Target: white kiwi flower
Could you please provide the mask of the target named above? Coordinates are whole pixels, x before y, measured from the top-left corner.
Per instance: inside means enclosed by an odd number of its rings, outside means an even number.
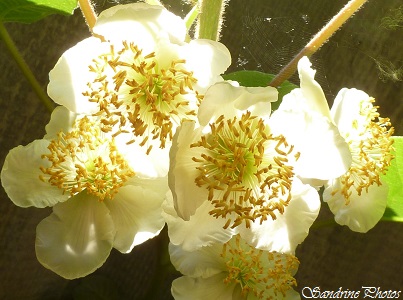
[[[388,118],[382,118],[377,111],[377,107],[373,105],[375,100],[366,93],[360,90],[343,88],[338,94],[331,109],[331,116],[348,144],[352,155],[352,164],[348,171],[341,176],[326,183],[323,198],[328,204],[331,210],[335,215],[336,222],[342,225],[347,225],[351,230],[359,232],[366,232],[375,226],[384,214],[387,202],[388,188],[386,183],[382,181],[381,176],[386,173],[392,159],[393,141],[391,137],[394,131]]]
[[[113,247],[123,253],[129,253],[133,247],[157,235],[161,230],[165,223],[161,215],[161,205],[168,188],[166,178],[161,177],[151,178],[133,163],[126,159],[126,154],[119,151],[124,148],[116,145],[120,142],[100,129],[98,118],[80,115],[70,112],[64,107],[58,107],[53,112],[50,122],[46,127],[46,134],[43,139],[36,140],[25,146],[19,146],[11,150],[7,156],[1,172],[1,183],[12,202],[21,207],[53,207],[53,213],[37,225],[35,246],[37,258],[41,264],[63,277],[71,279],[88,275],[101,266],[107,258]]]
[[[305,239],[310,227],[317,216],[320,205],[319,196],[315,188],[301,182],[293,170],[300,154],[281,133],[273,133],[270,125],[271,101],[277,100],[277,92],[273,87],[255,88],[237,87],[225,81],[214,85],[208,90],[199,109],[199,125],[194,121],[184,121],[174,137],[170,155],[171,162],[168,180],[172,194],[164,203],[165,216],[172,244],[181,245],[187,251],[191,251],[199,247],[209,245],[214,241],[225,242],[235,233],[240,233],[241,237],[254,247],[282,252],[290,251]]]
[[[149,175],[165,176],[168,170],[169,159],[168,154],[173,134],[183,118],[196,120],[197,110],[204,93],[210,85],[222,79],[220,74],[224,72],[231,63],[230,53],[224,45],[218,42],[207,40],[193,40],[185,43],[186,29],[184,20],[170,12],[161,6],[142,3],[135,3],[124,5],[117,5],[102,12],[99,16],[93,30],[95,37],[87,38],[66,51],[49,74],[48,94],[55,102],[64,106],[73,112],[93,115],[100,118],[101,130],[124,138],[126,143],[141,155],[137,159],[149,162]]]
[[[216,243],[191,252],[183,250],[180,246],[170,244],[169,249],[172,263],[184,276],[174,280],[171,289],[173,297],[177,300],[186,300],[223,299],[227,300],[244,299],[250,300],[259,299],[300,299],[299,294],[292,288],[297,285],[294,277],[299,265],[298,259],[292,254],[260,250],[252,247],[237,235],[225,243]]]

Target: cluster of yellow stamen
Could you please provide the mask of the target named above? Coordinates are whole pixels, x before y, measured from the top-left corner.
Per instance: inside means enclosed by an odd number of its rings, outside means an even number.
[[[170,63],[160,62],[155,52],[144,55],[140,49],[132,43],[128,44],[124,40],[122,48],[118,51],[111,45],[110,52],[101,56],[90,66],[90,70],[96,73],[97,77],[94,82],[88,84],[90,90],[83,94],[88,97],[90,102],[97,102],[100,110],[94,114],[101,117],[101,129],[105,132],[112,132],[115,136],[121,133],[129,133],[128,145],[136,141],[142,146],[147,146],[146,154],[151,151],[152,146],[149,140],[159,139],[159,148],[164,148],[167,140],[171,140],[176,126],[180,124],[181,118],[195,118],[196,114],[195,109],[202,97],[193,89],[193,85],[197,82],[192,73],[185,69],[185,59],[172,59]]]
[[[228,275],[224,280],[225,284],[237,283],[241,288],[241,295],[246,298],[249,293],[253,293],[258,299],[284,299],[288,290],[292,289],[292,286],[296,286],[296,281],[293,277],[297,270],[299,265],[298,259],[294,255],[260,250],[250,246],[237,235],[223,246],[221,257],[225,260],[227,269]]]
[[[47,182],[63,190],[63,193],[68,193],[72,196],[85,190],[88,193],[95,195],[101,200],[113,198],[117,191],[134,173],[123,157],[118,151],[114,143],[113,139],[106,138],[99,128],[99,124],[92,122],[86,117],[76,121],[75,128],[71,131],[66,133],[62,132],[58,133],[57,138],[52,140],[48,147],[50,154],[42,154],[42,159],[48,160],[51,164],[49,167],[40,167],[43,174],[39,177],[42,181]]]
[[[345,199],[346,205],[350,203],[350,197],[352,193],[352,189],[355,189],[359,196],[364,192],[368,192],[368,189],[372,184],[381,185],[380,175],[385,174],[392,160],[393,141],[391,137],[394,130],[388,118],[381,118],[377,110],[378,106],[373,106],[374,98],[367,101],[361,101],[360,116],[366,118],[365,126],[360,126],[355,119],[352,124],[353,130],[358,130],[358,137],[347,134],[344,136],[349,145],[353,160],[350,168],[347,173],[340,178],[342,186],[341,192]],[[334,195],[338,191],[332,191]]]
[[[262,119],[253,116],[248,112],[239,117],[227,120],[222,115],[211,125],[211,133],[201,136],[200,140],[189,147],[200,147],[200,156],[191,158],[197,163],[199,174],[195,180],[196,186],[205,187],[208,191],[208,199],[214,205],[214,209],[209,213],[213,216],[227,218],[225,229],[229,226],[233,228],[243,223],[249,228],[250,222],[259,219],[262,224],[269,217],[276,219],[275,210],[282,214],[291,199],[291,187],[294,174],[291,160],[295,160],[295,156],[292,156],[293,146],[288,144],[283,136],[274,136]]]

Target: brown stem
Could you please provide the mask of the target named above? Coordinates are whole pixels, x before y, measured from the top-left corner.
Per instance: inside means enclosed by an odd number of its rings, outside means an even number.
[[[78,0],[80,8],[88,26],[91,32],[96,22],[97,18],[97,16],[92,5],[91,0]]]

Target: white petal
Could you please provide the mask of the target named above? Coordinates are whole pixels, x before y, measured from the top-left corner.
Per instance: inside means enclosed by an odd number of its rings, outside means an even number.
[[[364,127],[366,128],[368,121],[366,116],[360,115],[361,103],[363,101],[367,101],[369,105],[370,98],[368,94],[360,90],[343,88],[339,92],[336,97],[332,106],[331,114],[335,122],[339,129],[343,133],[348,133],[351,139],[358,139],[361,137],[353,134],[356,132],[361,133]]]
[[[73,112],[82,113],[95,113],[97,108],[97,103],[89,102],[87,97],[81,94],[88,90],[87,83],[91,82],[95,79],[97,74],[89,71],[89,67],[94,59],[99,55],[110,51],[110,45],[107,43],[102,43],[98,38],[90,37],[80,42],[65,52],[60,58],[54,68],[50,71],[49,76],[50,81],[47,90],[49,96],[57,103],[64,106]]]
[[[190,300],[188,299],[197,300],[215,299],[226,300],[236,300],[233,297],[234,290],[236,286],[235,284],[228,285],[223,282],[226,277],[225,273],[221,273],[214,276],[205,279],[201,278],[193,278],[185,276],[174,280],[172,284],[172,294],[175,300]]]
[[[387,202],[388,187],[385,183],[380,186],[374,185],[370,186],[367,193],[364,189],[361,196],[358,195],[354,188],[350,197],[350,201],[348,205],[345,204],[345,199],[339,191],[334,195],[332,195],[332,191],[336,190],[340,190],[341,186],[340,183],[340,179],[335,179],[337,180],[330,181],[324,192],[323,200],[328,203],[330,210],[334,213],[336,222],[341,225],[347,225],[352,231],[364,233],[373,228],[379,221],[382,217],[385,211]]]
[[[198,111],[198,118],[201,125],[205,126],[219,117],[224,114],[227,119],[242,115],[247,110],[251,112],[254,115],[261,117],[268,117],[271,113],[271,103],[277,100],[278,93],[276,89],[272,87],[249,87],[235,86],[228,82],[220,82],[210,87],[207,91]]]
[[[161,6],[145,4],[146,3],[134,3],[136,4],[117,5],[102,12],[98,17],[96,24],[92,30],[98,34],[113,42],[125,40],[134,42],[138,46],[147,54],[152,51],[155,43],[159,39],[170,39],[173,43],[178,43],[184,40],[186,33],[186,26],[183,20],[179,17],[168,11]]]
[[[109,209],[116,229],[116,233],[113,247],[124,253],[130,252],[134,247],[159,234],[165,223],[161,214],[162,210],[161,205],[167,191],[168,187],[166,178],[151,180],[137,180],[136,185],[130,183],[120,188],[114,199],[104,202]]]
[[[40,168],[42,166],[46,168],[50,166],[50,162],[41,158],[41,155],[49,153],[48,146],[50,141],[44,140],[36,140],[26,146],[19,146],[10,150],[5,160],[1,173],[1,181],[4,188],[10,199],[17,205],[23,207],[35,206],[40,208],[48,206],[52,206],[59,202],[63,202],[70,197],[66,194],[63,195],[63,191],[47,182],[43,182],[38,177],[43,174]]]
[[[53,111],[49,123],[45,126],[46,134],[44,138],[49,140],[57,138],[57,134],[61,131],[66,132],[70,131],[76,119],[77,114],[72,112],[63,106],[57,106]]]
[[[154,49],[153,49],[156,55],[156,59],[158,62],[158,67],[160,70],[162,69],[166,70],[170,68],[173,61],[179,60],[184,58],[181,56],[180,49],[186,45],[179,45],[171,43],[167,40],[161,40],[155,45]]]
[[[109,255],[112,247],[113,240],[115,233],[113,222],[105,205],[96,198],[89,196],[84,193],[81,193],[65,202],[55,206],[51,215],[40,222],[37,228],[37,232],[35,248],[37,257],[40,263],[64,278],[71,279],[85,276],[93,272],[103,264]]]
[[[289,289],[286,293],[285,300],[300,300],[301,298],[300,294],[296,291],[293,289]]]
[[[241,237],[251,245],[259,249],[293,254],[298,244],[302,243],[308,234],[311,226],[317,217],[320,209],[320,201],[319,196],[316,190],[308,185],[304,185],[296,178],[292,184],[292,198],[289,204],[285,209],[284,214],[278,216],[276,220],[269,219],[261,224],[258,220],[252,224],[250,229],[245,228],[242,224],[240,230]]]
[[[352,160],[350,151],[348,145],[340,134],[336,126],[325,117],[312,111],[302,110],[285,110],[279,109],[273,113],[269,121],[270,127],[275,134],[281,134],[285,136],[288,143],[295,146],[295,151],[300,153],[300,156],[296,163],[294,171],[300,177],[309,179],[313,178],[321,180],[327,180],[338,177],[345,173],[349,169]]]
[[[201,247],[209,246],[216,242],[224,243],[230,240],[235,231],[230,229],[225,229],[223,228],[226,222],[226,218],[215,218],[208,213],[214,208],[209,201],[204,201],[200,207],[198,207],[194,214],[186,221],[179,217],[173,206],[172,197],[171,193],[168,193],[166,199],[163,204],[163,214],[168,226],[168,233],[172,244],[181,246],[185,251],[193,251]]]
[[[170,153],[170,169],[168,174],[169,186],[173,194],[173,202],[178,215],[185,220],[189,220],[190,216],[193,215],[197,208],[207,199],[208,195],[207,189],[198,187],[195,183],[196,176],[199,176],[199,170],[196,169],[197,163],[193,162],[192,157],[196,157],[195,151],[198,153],[196,148],[190,148],[191,144],[196,142],[201,137],[201,128],[194,130],[195,122],[191,121],[184,121],[177,131],[173,139],[173,142]]]
[[[225,262],[221,256],[223,248],[223,244],[215,243],[211,246],[207,247],[203,247],[196,251],[185,251],[181,246],[173,245],[171,242],[169,245],[169,252],[172,264],[179,271],[183,274],[193,277],[199,277],[206,278],[222,272],[226,270]]]
[[[200,92],[204,93],[209,86],[222,79],[219,75],[224,73],[231,63],[231,56],[229,50],[221,43],[209,40],[199,39],[201,40],[192,40],[187,44],[183,45],[178,49],[181,57],[186,60],[186,66],[194,73],[193,76],[198,80],[196,84]]]
[[[305,101],[311,110],[315,111],[330,119],[330,113],[328,104],[323,91],[321,87],[314,79],[316,71],[311,68],[311,63],[306,56],[301,58],[298,64],[298,70],[300,81],[300,89],[305,99],[300,101]]]
[[[119,151],[125,158],[128,163],[135,172],[137,177],[144,178],[151,178],[164,177],[167,175],[169,167],[169,149],[171,144],[168,140],[164,149],[159,148],[160,142],[157,140],[148,141],[146,145],[140,147],[141,139],[140,140],[128,145],[125,143],[132,138],[132,133],[128,134],[120,134],[115,138],[115,142]],[[147,156],[146,149],[152,144],[152,151]]]

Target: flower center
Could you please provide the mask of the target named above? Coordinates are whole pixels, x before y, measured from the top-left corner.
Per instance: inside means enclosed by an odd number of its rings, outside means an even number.
[[[294,175],[291,161],[296,159],[296,156],[292,156],[293,146],[288,144],[283,136],[273,136],[263,120],[253,116],[248,111],[240,119],[236,117],[226,121],[223,115],[210,125],[211,133],[202,136],[200,140],[189,147],[200,147],[200,156],[191,158],[199,165],[195,168],[200,172],[195,181],[197,186],[206,188],[209,192],[208,199],[216,207],[209,213],[217,218],[232,214],[234,221],[229,216],[225,228],[232,224],[232,229],[244,222],[248,228],[251,222],[259,218],[261,223],[269,217],[276,219],[275,210],[282,214],[291,199],[291,191],[292,179]]]
[[[122,186],[127,180],[135,174],[129,166],[121,154],[118,152],[113,140],[106,138],[99,128],[99,124],[92,122],[86,116],[78,121],[75,128],[67,133],[59,132],[57,138],[51,141],[48,147],[50,154],[43,154],[41,159],[47,159],[51,164],[49,168],[41,167],[43,175],[39,176],[41,180],[62,189],[64,193],[68,192],[72,196],[85,190],[89,193],[95,195],[101,200],[108,198],[112,199],[117,192],[118,188]]]
[[[116,135],[122,133],[130,133],[130,138],[127,143],[133,143],[137,139],[141,146],[147,146],[147,154],[151,151],[152,145],[146,141],[150,138],[159,140],[160,148],[164,148],[167,140],[171,140],[176,126],[180,124],[182,118],[195,118],[196,114],[195,110],[201,99],[197,92],[193,90],[193,86],[197,81],[190,72],[185,69],[185,60],[161,56],[170,56],[169,51],[158,55],[154,52],[144,55],[140,49],[132,43],[128,44],[125,40],[121,49],[116,52],[112,44],[110,52],[99,56],[90,67],[91,71],[96,73],[97,77],[94,82],[88,84],[90,90],[83,94],[89,97],[89,101],[99,103],[99,111],[95,114],[101,117],[102,123],[101,129],[105,132],[111,132]]]
[[[391,153],[393,146],[393,139],[391,139],[394,130],[388,118],[381,118],[377,110],[378,106],[373,106],[374,98],[367,101],[361,101],[360,108],[360,116],[365,118],[364,126],[359,126],[357,120],[353,121],[352,127],[357,131],[355,137],[341,133],[349,145],[353,160],[350,168],[347,173],[341,177],[342,188],[341,192],[345,198],[347,206],[350,201],[350,197],[352,193],[352,189],[356,190],[359,196],[365,191],[368,192],[368,188],[374,184],[381,186],[380,175],[385,174],[393,157]],[[335,194],[337,190],[332,193]]]
[[[226,262],[228,276],[224,279],[224,283],[228,284],[235,283],[240,285],[241,289],[241,295],[245,298],[249,293],[253,293],[258,299],[276,299],[285,298],[287,291],[296,285],[296,281],[293,277],[297,270],[299,265],[298,259],[294,255],[275,252],[263,251],[250,246],[237,235],[237,236],[224,244],[221,256]]]

